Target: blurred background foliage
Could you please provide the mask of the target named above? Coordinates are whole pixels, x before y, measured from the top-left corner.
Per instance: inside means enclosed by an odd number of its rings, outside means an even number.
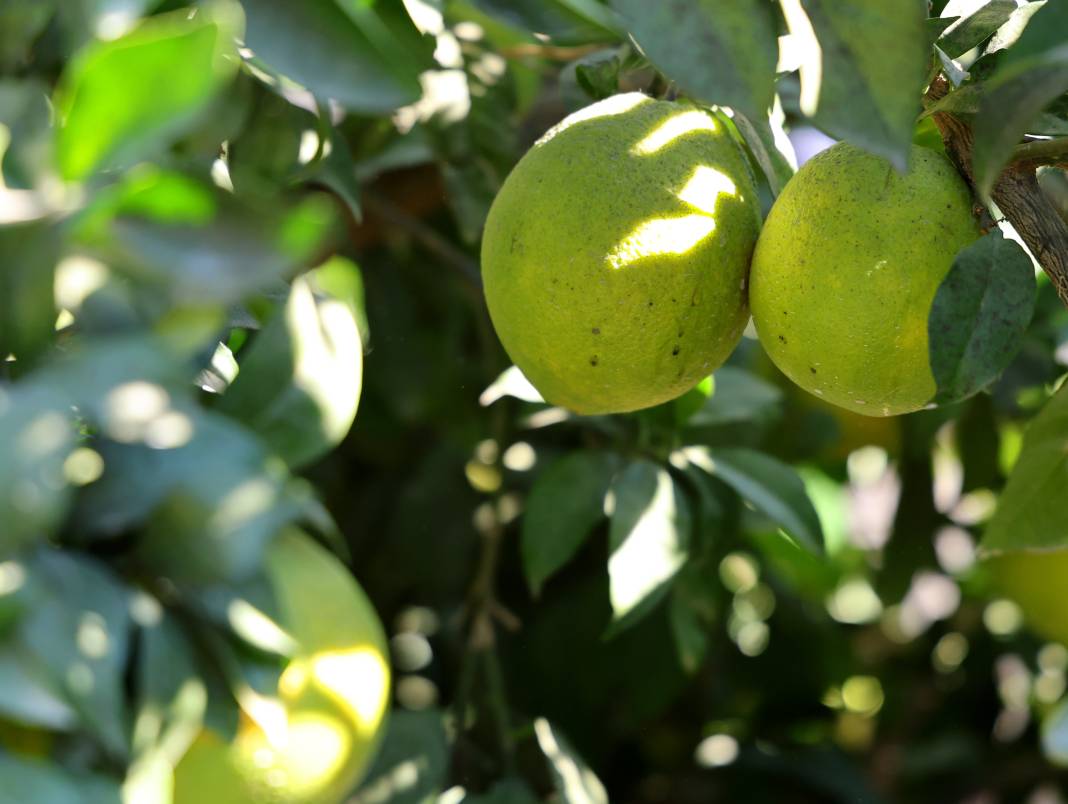
[[[902,164],[910,142],[942,147],[929,118],[918,118],[923,87],[940,70],[956,87],[942,107],[973,116],[986,160],[976,179],[990,182],[1021,135],[1068,134],[1062,4],[1040,2],[788,1],[358,0],[9,0],[0,6],[0,781],[0,802],[169,802],[168,770],[201,723],[232,735],[242,688],[277,679],[280,658],[234,615],[234,600],[272,611],[263,594],[263,551],[281,529],[296,522],[343,556],[373,601],[391,638],[395,699],[382,750],[353,804],[489,802],[1065,802],[1068,727],[1062,717],[1068,650],[1026,631],[1020,609],[993,590],[976,548],[1020,456],[1027,422],[1049,401],[1068,366],[1068,314],[1041,273],[1034,314],[1016,355],[995,384],[966,400],[896,419],[867,419],[830,407],[787,383],[749,333],[726,367],[676,402],[630,415],[582,418],[544,404],[500,350],[482,303],[477,253],[483,219],[504,176],[535,139],[567,113],[623,89],[714,104],[749,158],[766,209],[798,163],[842,137]],[[1049,494],[1017,545],[1067,546],[1056,465],[1029,463]],[[1041,184],[1063,213],[1068,204],[1064,171],[1045,169]],[[1053,445],[1068,435],[1060,393],[1042,431]],[[206,707],[168,697],[189,677],[208,690]],[[163,758],[163,774],[145,773],[146,757]]]

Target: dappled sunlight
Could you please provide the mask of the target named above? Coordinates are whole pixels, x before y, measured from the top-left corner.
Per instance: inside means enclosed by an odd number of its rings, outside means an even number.
[[[580,123],[599,118],[620,115],[644,103],[653,102],[652,99],[639,93],[627,93],[613,96],[573,113],[548,131],[538,142],[545,143],[566,129]]]
[[[263,477],[254,477],[240,484],[228,492],[221,500],[212,514],[208,524],[209,530],[220,533],[230,533],[245,523],[269,511],[274,505],[278,489],[275,483]]]
[[[780,56],[794,64],[800,73],[801,83],[799,105],[803,114],[810,117],[817,112],[822,82],[822,51],[811,21],[800,0],[782,0],[781,6],[790,34],[787,42],[789,53]]]
[[[227,620],[234,632],[252,645],[284,655],[291,655],[297,648],[296,641],[263,612],[244,599],[236,598],[228,604],[226,614]]]
[[[356,650],[325,653],[315,656],[310,663],[312,676],[322,689],[327,691],[357,722],[360,730],[370,732],[377,728],[388,702],[389,669],[381,654],[372,648],[362,648]]]
[[[732,198],[737,196],[737,187],[731,178],[719,170],[700,164],[676,195],[687,206],[700,210],[696,213],[652,219],[640,223],[609,252],[606,258],[608,265],[615,270],[627,267],[640,260],[651,257],[687,254],[716,230],[715,206],[722,197]]]
[[[712,116],[706,112],[697,109],[693,109],[671,117],[661,123],[631,148],[631,153],[640,156],[653,155],[680,137],[695,131],[719,132],[720,126]]]

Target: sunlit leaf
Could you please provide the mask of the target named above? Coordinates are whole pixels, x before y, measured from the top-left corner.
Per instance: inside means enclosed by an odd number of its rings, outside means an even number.
[[[1008,20],[1017,7],[1015,0],[990,0],[971,13],[961,17],[946,29],[938,41],[939,47],[952,58],[957,58],[991,36]],[[955,10],[955,6],[960,4],[949,3],[942,13],[943,17],[963,13]]]
[[[691,515],[686,497],[666,469],[648,461],[632,462],[613,479],[606,506],[610,511],[608,570],[613,621],[610,633],[616,633],[640,619],[666,593],[668,586],[685,562],[690,545]]]
[[[526,31],[536,31],[561,44],[595,42],[616,39],[619,34],[615,28],[618,23],[605,8],[594,8],[598,4],[589,0],[474,0],[474,5],[490,15]]]
[[[999,376],[1017,352],[1034,309],[1036,288],[1034,271],[1030,259],[1019,244],[1005,237],[996,229],[961,251],[937,291],[928,319],[930,366],[938,388],[934,401],[941,403],[958,401],[972,395],[988,385]]]
[[[576,752],[563,735],[544,718],[538,718],[534,724],[534,730],[539,746],[549,762],[550,773],[557,793],[566,804],[608,804],[608,796],[604,786],[580,755]]]
[[[928,51],[925,32],[926,4],[921,0],[784,0],[783,7],[792,33],[804,36],[809,48],[801,69],[801,110],[830,133],[888,159],[901,171],[905,171],[912,130],[927,67]]]
[[[761,0],[685,0],[673,3],[647,2],[643,0],[612,0],[627,29],[653,63],[686,93],[701,101],[732,107],[756,120],[763,119],[772,103],[777,49],[772,7]]]
[[[232,40],[240,29],[239,17],[232,13],[234,6],[216,5],[212,14],[203,6],[195,15],[180,13],[152,18],[118,40],[90,44],[70,63],[57,94],[56,109],[61,124],[57,136],[57,157],[63,177],[73,180],[83,179],[99,168],[128,163],[145,156],[187,131],[234,73],[238,63]]]
[[[819,518],[805,491],[804,483],[794,469],[765,454],[744,448],[719,448],[687,447],[684,452],[691,463],[727,484],[759,510],[775,521],[802,546],[815,553],[823,552],[823,539]]]
[[[1068,50],[1064,46],[1063,32],[1068,29],[1068,5],[1062,2],[1050,2],[1037,11],[1013,46],[1007,49],[987,85],[987,89],[973,124],[975,134],[972,158],[972,164],[977,190],[984,196],[989,194],[1013,149],[1045,107],[1056,98],[1068,91]]]
[[[982,548],[993,553],[1020,549],[1052,550],[1068,547],[1068,508],[1062,504],[1063,491],[1068,485],[1068,385],[1065,385],[1044,407],[1026,430],[1022,450],[999,500],[994,516],[986,528],[981,544]]]
[[[362,346],[356,319],[357,311],[362,305],[362,287],[355,263],[337,257],[315,271],[294,280],[287,301],[259,333],[248,351],[241,356],[239,373],[220,401],[219,409],[240,420],[262,436],[265,442],[292,467],[308,463],[338,444],[347,433],[356,415],[362,380]]]
[[[594,525],[604,517],[605,496],[619,465],[619,458],[613,453],[597,451],[576,451],[555,462],[540,474],[527,500],[522,526],[521,546],[525,575],[533,591],[539,591],[544,582],[573,556],[585,541]]]

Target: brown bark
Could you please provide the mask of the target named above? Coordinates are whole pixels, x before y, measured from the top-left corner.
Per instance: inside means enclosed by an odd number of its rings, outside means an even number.
[[[1052,282],[1061,301],[1068,307],[1068,224],[1058,214],[1053,205],[1038,185],[1036,168],[1049,160],[1023,160],[1011,162],[1003,171],[995,184],[991,196],[1000,211],[1021,236]],[[974,189],[972,170],[972,130],[966,121],[950,113],[938,112],[933,115],[934,121],[940,131],[948,154],[962,175]],[[933,102],[945,96],[949,90],[948,82],[941,75],[932,82],[926,98]]]

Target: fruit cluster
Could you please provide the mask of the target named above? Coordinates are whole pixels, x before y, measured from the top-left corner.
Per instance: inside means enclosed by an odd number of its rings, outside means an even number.
[[[505,181],[488,215],[482,249],[484,292],[492,320],[506,352],[548,401],[584,414],[627,412],[675,399],[722,364],[737,345],[751,313],[761,343],[780,370],[801,387],[831,403],[869,416],[890,416],[918,410],[928,404],[937,391],[929,364],[927,320],[932,301],[957,252],[980,236],[968,187],[943,155],[914,145],[907,174],[854,146],[840,142],[804,165],[785,186],[761,227],[760,205],[748,164],[724,120],[699,108],[628,93],[602,100],[567,117],[533,146]]]

